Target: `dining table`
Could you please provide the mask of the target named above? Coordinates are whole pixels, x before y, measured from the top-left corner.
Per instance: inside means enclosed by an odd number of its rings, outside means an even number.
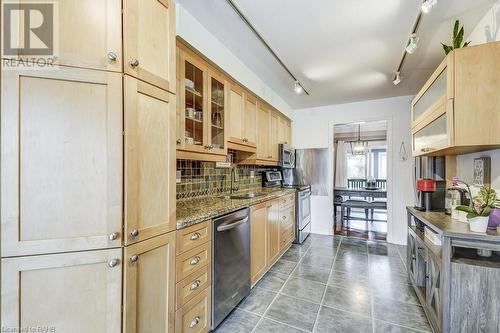
[[[334,187],[334,197],[338,195],[341,196],[353,197],[374,198],[387,198],[387,190],[382,188],[366,188],[360,187],[356,188],[342,187]]]

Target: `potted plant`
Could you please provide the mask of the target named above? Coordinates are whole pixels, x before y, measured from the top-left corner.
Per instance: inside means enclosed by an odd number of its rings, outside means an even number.
[[[488,186],[483,186],[480,191],[478,195],[474,197],[471,203],[471,206],[457,206],[456,208],[457,210],[466,212],[469,223],[470,230],[474,232],[486,232],[488,225],[489,216],[492,209],[496,204],[496,194],[495,190]]]

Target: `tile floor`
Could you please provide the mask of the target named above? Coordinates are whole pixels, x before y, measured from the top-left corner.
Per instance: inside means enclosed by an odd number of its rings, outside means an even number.
[[[405,247],[385,243],[346,237],[317,235],[312,234],[303,246],[293,245],[257,284],[246,299],[245,298],[215,332],[220,333],[244,333],[256,332],[260,333],[341,332],[384,332],[432,332],[417,298],[407,281],[405,273]]]

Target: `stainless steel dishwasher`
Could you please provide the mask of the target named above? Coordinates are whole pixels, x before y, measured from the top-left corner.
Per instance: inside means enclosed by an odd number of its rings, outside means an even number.
[[[213,222],[212,255],[212,322],[212,329],[216,328],[236,306],[242,299],[249,295],[251,286],[250,267],[250,211],[248,207],[217,218]]]

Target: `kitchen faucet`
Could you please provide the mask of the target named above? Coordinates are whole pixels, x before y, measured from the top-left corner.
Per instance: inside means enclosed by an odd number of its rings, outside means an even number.
[[[234,194],[232,193],[238,191],[238,187],[235,187],[235,183],[238,182],[239,178],[236,167],[232,167],[231,170],[231,177],[230,190],[230,194]]]

